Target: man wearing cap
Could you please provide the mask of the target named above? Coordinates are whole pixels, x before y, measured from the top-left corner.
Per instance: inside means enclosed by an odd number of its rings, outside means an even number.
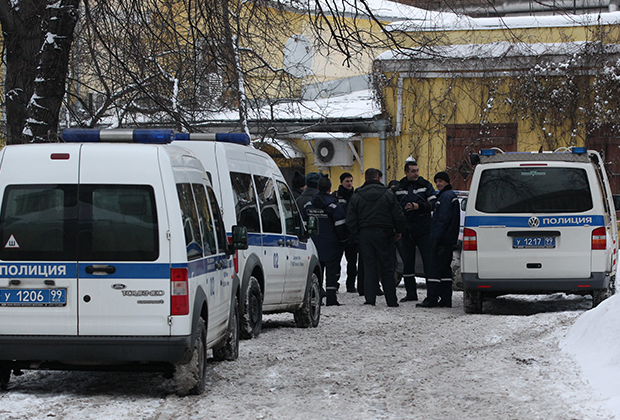
[[[427,295],[423,302],[416,305],[418,307],[452,307],[452,274],[451,265],[453,250],[458,240],[460,220],[460,206],[457,196],[452,189],[447,172],[438,172],[433,179],[439,191],[434,207],[431,226],[431,256],[428,270]]]
[[[293,176],[292,183],[292,192],[295,200],[302,194],[306,187],[306,182],[305,177],[300,173],[301,172],[295,171]]]
[[[296,199],[297,204],[300,211],[305,205],[305,204],[311,201],[312,197],[318,193],[317,185],[319,180],[323,177],[320,173],[315,172],[311,172],[306,175],[306,187],[302,194]]]
[[[345,257],[347,261],[347,275],[346,284],[347,292],[355,293],[359,290],[363,291],[363,277],[357,275],[362,273],[362,263],[360,260],[360,272],[358,273],[357,263],[358,257],[358,244],[359,240],[357,235],[351,233],[344,249]],[[332,195],[346,210],[348,203],[353,195],[354,191],[353,184],[353,175],[347,172],[345,172],[340,175],[340,185],[337,190],[332,193]],[[356,289],[355,285],[356,277],[358,278],[358,288]]]
[[[419,175],[419,168],[416,161],[410,160],[405,163],[405,177],[401,179],[396,194],[407,220],[407,228],[400,243],[402,251],[401,256],[403,260],[403,275],[406,291],[406,296],[402,298],[400,302],[414,301],[418,300],[415,268],[416,264],[416,248],[419,250],[426,277],[430,259],[431,247],[430,235],[431,219],[431,211],[436,197],[434,188],[432,184]]]
[[[387,305],[391,307],[398,307],[394,277],[395,253],[395,241],[399,239],[406,223],[404,216],[394,193],[385,186],[379,182],[379,170],[370,168],[365,171],[365,184],[356,190],[348,205],[346,223],[350,232],[359,234],[359,247],[365,266],[364,282],[365,286],[365,304],[372,305],[376,303],[378,277],[380,276]]]

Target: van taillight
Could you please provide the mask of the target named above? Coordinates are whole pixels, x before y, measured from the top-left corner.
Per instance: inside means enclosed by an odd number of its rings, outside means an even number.
[[[171,315],[188,315],[189,313],[188,279],[188,273],[187,268],[173,268],[170,273],[171,285]]]
[[[237,274],[239,272],[238,267],[238,250],[235,250],[235,252],[233,256],[234,269]],[[232,236],[229,236],[227,237],[228,243],[230,246],[233,242]]]
[[[463,250],[468,251],[476,251],[477,249],[477,238],[476,233],[477,232],[472,229],[466,228],[464,228],[463,235]]]
[[[605,227],[600,227],[593,230],[592,235],[592,250],[597,250],[606,249],[606,231]]]

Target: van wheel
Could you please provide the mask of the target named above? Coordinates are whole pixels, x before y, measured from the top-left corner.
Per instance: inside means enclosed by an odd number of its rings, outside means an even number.
[[[206,382],[207,352],[206,339],[207,333],[204,320],[201,317],[198,322],[191,360],[189,362],[176,364],[173,378],[178,396],[182,396],[190,394],[198,395],[204,393]]]
[[[231,312],[225,340],[222,345],[213,349],[213,358],[217,361],[232,361],[237,359],[239,354],[239,315],[238,300],[236,296],[235,296],[231,303]]]
[[[611,276],[609,284],[607,288],[601,290],[597,290],[592,293],[592,308],[597,307],[601,302],[615,294],[615,275]]]
[[[3,364],[0,364],[0,389],[3,390],[7,390],[11,375],[11,368],[10,368]]]
[[[465,313],[472,314],[479,314],[483,313],[483,297],[481,292],[472,292],[464,290],[463,293],[463,306]]]
[[[257,337],[260,333],[262,328],[262,293],[258,281],[255,277],[251,276],[249,280],[245,295],[242,315],[240,321],[240,334],[242,339],[249,339]]]
[[[301,328],[316,327],[318,326],[320,319],[321,297],[321,286],[318,277],[315,273],[312,273],[307,285],[302,306],[294,312],[294,319],[297,327]]]

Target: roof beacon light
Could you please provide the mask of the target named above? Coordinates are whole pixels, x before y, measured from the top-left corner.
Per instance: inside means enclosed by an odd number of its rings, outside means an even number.
[[[585,147],[573,147],[571,150],[573,154],[583,154],[587,153],[587,148]]]
[[[250,138],[247,134],[243,133],[177,133],[175,136],[175,140],[207,141],[215,141],[233,143],[245,145],[250,145]]]
[[[480,151],[480,155],[483,156],[493,156],[496,154],[496,150],[492,149],[483,149]]]
[[[118,142],[156,144],[164,144],[171,143],[174,138],[174,131],[169,129],[111,129],[107,130],[91,129],[64,129],[62,135],[64,142],[95,142],[99,143],[110,142]]]

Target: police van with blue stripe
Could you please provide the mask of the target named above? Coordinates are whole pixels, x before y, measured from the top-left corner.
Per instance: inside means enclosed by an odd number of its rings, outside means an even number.
[[[230,246],[216,195],[201,163],[189,150],[171,144],[174,138],[173,130],[64,130],[63,143],[11,145],[1,149],[0,158],[0,386],[6,390],[12,373],[19,374],[23,369],[98,370],[158,370],[173,378],[178,394],[200,393],[204,390],[208,349],[216,360],[234,360],[238,357],[240,283],[234,269],[233,256],[236,250],[247,247],[245,228],[236,226]]]
[[[320,319],[322,274],[315,245],[309,237],[292,193],[278,167],[269,155],[251,146],[249,137],[245,134],[177,133],[175,144],[193,151],[203,164],[206,169],[220,204],[226,228],[230,234],[231,226],[242,226],[247,229],[249,246],[247,250],[240,250],[235,255],[235,264],[241,283],[241,338],[257,337],[261,333],[263,313],[293,312],[296,326],[303,328],[317,327]]]
[[[461,259],[461,267],[464,291],[464,310],[469,313],[482,313],[484,300],[506,294],[544,294],[560,292],[592,296],[593,307],[614,293],[617,264],[618,233],[614,201],[601,156],[595,151],[575,147],[554,152],[504,153],[498,149],[482,150],[473,176],[466,211]]]

